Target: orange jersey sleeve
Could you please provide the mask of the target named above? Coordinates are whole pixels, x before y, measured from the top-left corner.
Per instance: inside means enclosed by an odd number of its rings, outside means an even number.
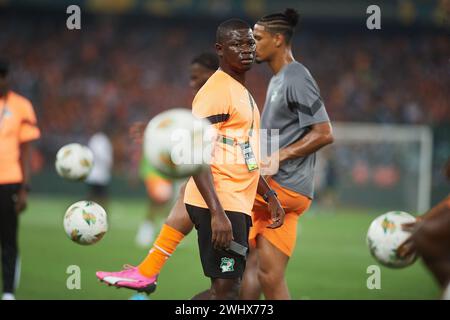
[[[211,81],[202,87],[195,97],[192,106],[192,112],[196,117],[208,119],[216,129],[220,129],[222,127],[223,123],[229,120],[231,112],[231,102],[228,94],[224,94],[223,90],[227,90],[226,78],[215,77],[217,81]]]

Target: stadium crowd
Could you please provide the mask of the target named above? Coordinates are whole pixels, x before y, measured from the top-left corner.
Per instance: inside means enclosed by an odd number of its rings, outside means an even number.
[[[200,52],[213,50],[215,23],[211,27],[179,21],[169,23],[147,19],[101,17],[84,21],[80,31],[70,31],[65,28],[65,22],[49,19],[47,23],[26,17],[2,16],[0,20],[0,53],[12,62],[12,88],[31,99],[35,107],[42,133],[39,149],[46,155],[53,155],[58,147],[73,140],[86,141],[93,126],[107,126],[114,144],[116,169],[127,160],[131,142],[126,132],[134,121],[146,121],[162,110],[182,106],[189,107],[193,96],[188,84],[189,79],[188,68],[191,59]],[[351,33],[337,30],[332,33],[302,32],[294,43],[294,53],[311,70],[318,83],[332,121],[357,121],[387,123],[434,124],[450,124],[450,77],[448,61],[450,42],[445,34],[410,34],[399,32],[387,36],[371,33]],[[250,73],[249,86],[259,107],[263,107],[270,74],[266,66],[255,66]]]

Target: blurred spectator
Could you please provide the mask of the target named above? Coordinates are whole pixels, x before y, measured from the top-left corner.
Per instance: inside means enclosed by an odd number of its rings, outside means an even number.
[[[86,180],[86,182],[89,187],[89,199],[100,204],[108,213],[109,192],[108,188],[111,178],[111,173],[113,165],[113,150],[112,145],[108,136],[108,132],[107,128],[104,124],[105,120],[97,119],[88,130],[92,134],[89,140],[88,145],[94,156],[94,162],[90,173]]]

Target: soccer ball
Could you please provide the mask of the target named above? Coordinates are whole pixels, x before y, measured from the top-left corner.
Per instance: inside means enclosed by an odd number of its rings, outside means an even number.
[[[81,245],[90,245],[95,243],[102,239],[102,238],[108,229],[107,215],[104,209],[98,204],[92,201],[80,201],[71,205],[66,211],[63,222],[65,231],[68,237],[73,241]]]
[[[379,263],[388,267],[395,268],[402,268],[410,265],[415,261],[417,257],[415,253],[401,259],[397,254],[398,247],[410,236],[410,233],[403,231],[401,226],[402,224],[415,222],[416,218],[406,212],[398,211],[390,211],[376,218],[371,224],[368,230],[367,237],[367,244],[372,255]]]
[[[71,180],[84,181],[89,174],[92,168],[94,160],[94,156],[92,152],[88,147],[81,145],[77,143],[71,143],[60,148],[56,155],[55,167],[58,175],[66,179]]]
[[[211,159],[211,154],[212,142],[216,137],[214,129],[210,125],[208,120],[195,118],[190,111],[186,109],[172,109],[161,113],[152,119],[148,124],[145,130],[143,147],[144,153],[151,165],[164,175],[171,178],[182,178],[191,176],[198,173],[207,166]]]

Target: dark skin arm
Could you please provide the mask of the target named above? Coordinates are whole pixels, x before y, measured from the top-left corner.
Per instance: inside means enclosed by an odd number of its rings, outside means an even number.
[[[323,123],[315,124],[311,126],[311,130],[300,139],[294,143],[279,150],[276,155],[272,155],[268,161],[274,161],[278,158],[280,163],[288,160],[306,156],[313,153],[317,151],[325,146],[334,142],[334,137],[333,137],[331,124],[328,121]]]
[[[450,196],[448,196],[434,207],[427,212],[421,216],[417,217],[415,222],[411,223],[403,224],[402,229],[413,234],[425,223],[441,215],[446,215],[450,214]],[[410,236],[405,242],[400,245],[397,252],[399,256],[403,258],[408,256],[416,251],[413,236]]]
[[[411,223],[403,224],[401,228],[405,231],[413,233],[417,231],[426,220],[430,220],[437,217],[441,215],[450,214],[450,195],[443,200],[427,212],[421,216],[417,217],[415,222]],[[401,257],[406,257],[411,254],[416,250],[413,239],[414,238],[410,237],[398,248],[398,255]],[[450,157],[444,169],[444,174],[450,181]]]
[[[334,139],[332,132],[332,128],[330,122],[325,122],[317,124],[311,126],[311,131],[309,132],[303,137],[296,142],[284,148],[280,149],[279,154],[280,159],[280,163],[284,161],[297,158],[306,156],[315,152],[327,145],[333,143]]]
[[[421,216],[417,217],[417,221],[419,222],[426,219],[430,219],[442,214],[450,212],[450,196],[448,196],[442,201],[437,205],[428,211],[428,212]]]
[[[31,146],[30,142],[25,142],[20,145],[20,163],[23,175],[23,186],[29,185],[30,168]],[[19,214],[26,209],[28,193],[24,186],[18,191],[17,195],[15,207],[16,209],[16,213]]]
[[[285,212],[280,203],[278,199],[275,195],[270,195],[268,199],[268,207],[271,214],[272,219],[273,223],[266,227],[274,229],[280,227],[284,222]],[[271,189],[266,180],[263,176],[260,176],[258,183],[257,193],[263,196]]]
[[[209,168],[192,177],[198,189],[206,203],[209,209],[211,216],[212,242],[216,249],[222,248],[223,249],[229,248],[231,240],[233,240],[233,235],[231,222],[226,215],[222,205],[221,205],[214,187],[212,174],[210,168]]]

